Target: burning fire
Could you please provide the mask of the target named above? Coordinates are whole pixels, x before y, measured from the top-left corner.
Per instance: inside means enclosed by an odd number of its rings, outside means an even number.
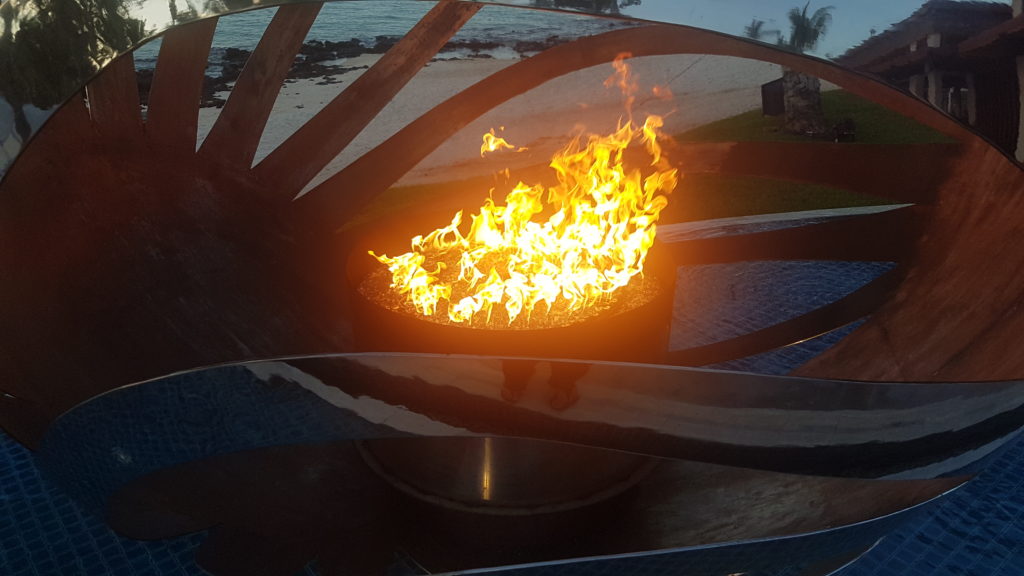
[[[558,183],[550,188],[518,182],[500,206],[488,197],[464,234],[462,211],[456,213],[448,225],[412,239],[412,251],[395,257],[369,253],[389,267],[393,287],[424,317],[445,316],[453,323],[469,323],[481,316],[489,324],[495,309],[504,309],[509,325],[525,313],[526,318],[564,304],[570,312],[584,309],[629,283],[632,278],[642,272],[646,256],[655,239],[657,219],[678,179],[677,170],[670,167],[657,140],[662,118],[651,115],[638,127],[631,118],[610,134],[578,136],[552,157],[550,164]],[[623,164],[624,152],[632,144],[641,144],[651,158],[652,171],[644,177],[638,169],[627,171]],[[627,66],[617,58],[615,75],[609,80],[622,87],[629,107],[635,97],[636,85],[629,79]],[[492,131],[484,135],[480,154],[514,147]]]

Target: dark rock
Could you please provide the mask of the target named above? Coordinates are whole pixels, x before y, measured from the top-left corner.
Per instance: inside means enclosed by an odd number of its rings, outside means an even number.
[[[553,35],[541,41],[519,41],[512,47],[515,51],[521,54],[525,53],[540,52],[552,47],[566,42],[567,40],[555,35]]]
[[[303,56],[302,62],[319,62],[337,59],[334,51],[327,47],[322,41],[315,40],[304,43],[300,49],[299,53]]]
[[[375,43],[373,47],[366,50],[367,53],[381,54],[387,51],[401,39],[401,36],[396,36],[387,35],[383,36],[375,36]]]
[[[469,50],[473,52],[478,52],[482,50],[491,50],[503,46],[500,43],[491,41],[471,40],[456,40],[447,42],[440,52],[460,50]]]
[[[148,106],[148,98],[151,88],[154,72],[150,69],[143,69],[137,71],[136,75],[139,91],[140,104],[144,106]]]
[[[231,82],[237,79],[251,54],[251,51],[242,49],[232,48],[226,48],[221,58],[221,74],[219,79],[224,82]]]
[[[357,67],[347,67],[336,65],[327,65],[317,62],[300,62],[295,63],[289,72],[288,78],[293,79],[305,79],[322,77],[323,78],[331,77],[349,72],[355,70],[369,68],[365,65]]]
[[[233,48],[230,47],[225,49],[224,53],[222,57],[222,61],[243,64],[249,58],[251,51],[243,49]]]
[[[223,76],[216,78],[206,75],[204,79],[202,90],[200,107],[221,107],[225,104],[225,99],[214,96],[216,93],[221,92],[230,91],[229,82],[224,80]]]
[[[334,52],[337,58],[347,58],[359,56],[367,50],[358,39],[354,38],[348,41],[336,42],[327,41],[324,44],[326,48]]]
[[[236,80],[244,67],[244,62],[240,64],[239,63],[224,61],[221,66],[221,74],[219,78],[224,82],[231,82]]]

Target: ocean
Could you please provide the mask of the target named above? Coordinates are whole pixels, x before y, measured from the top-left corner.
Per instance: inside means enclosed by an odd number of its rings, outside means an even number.
[[[495,58],[518,58],[519,54],[511,46],[521,41],[542,41],[552,36],[564,39],[573,39],[602,32],[622,23],[603,18],[492,5],[486,5],[454,36],[453,40],[487,40],[501,44],[499,48],[483,51]],[[402,36],[436,3],[419,0],[348,0],[324,4],[306,39],[324,41],[346,41],[356,38],[366,46],[373,46],[376,36]],[[234,48],[252,50],[275,13],[276,7],[228,15],[220,18],[213,41],[210,60],[215,63],[226,48]],[[157,39],[137,49],[135,56],[137,69],[154,68],[160,43]]]

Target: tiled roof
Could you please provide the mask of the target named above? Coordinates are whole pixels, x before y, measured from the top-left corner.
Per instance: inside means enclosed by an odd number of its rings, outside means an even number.
[[[849,67],[856,68],[864,67],[873,62],[890,57],[896,52],[907,51],[910,44],[931,34],[938,33],[955,42],[996,26],[1012,17],[1011,7],[1005,2],[938,0],[928,0],[907,19],[893,25],[883,32],[867,39],[841,56],[838,60]]]

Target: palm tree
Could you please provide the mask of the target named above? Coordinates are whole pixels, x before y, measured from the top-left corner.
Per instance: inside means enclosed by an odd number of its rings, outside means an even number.
[[[744,36],[759,41],[764,41],[765,38],[771,35],[775,35],[778,39],[781,35],[780,31],[776,29],[767,29],[764,27],[766,22],[757,18],[753,18],[750,24],[744,27]]]
[[[800,53],[815,49],[820,38],[826,34],[831,23],[833,6],[826,6],[817,9],[812,15],[808,16],[809,0],[802,9],[795,7],[790,9],[787,15],[791,25],[790,39],[785,43],[790,49]]]
[[[25,115],[24,106],[30,104],[43,110],[57,105],[78,88],[78,80],[89,77],[116,54],[131,47],[145,36],[144,22],[131,17],[132,12],[128,7],[130,0],[29,0],[16,7],[10,2],[0,4],[0,96],[12,107],[15,117],[15,131],[23,142],[31,135],[31,128]],[[35,12],[36,18],[19,20],[19,12]]]
[[[756,40],[760,40],[764,34],[763,28],[765,21],[755,18],[744,28],[744,35],[749,38]]]
[[[823,134],[826,128],[820,93],[820,82],[817,78],[789,69],[784,69],[783,79],[785,106],[784,129],[791,132],[801,134]],[[821,7],[809,14],[809,0],[803,8],[795,7],[789,10],[787,15],[791,25],[791,31],[788,39],[779,36],[779,46],[800,53],[815,49],[819,41],[827,32],[832,20],[832,6]]]

